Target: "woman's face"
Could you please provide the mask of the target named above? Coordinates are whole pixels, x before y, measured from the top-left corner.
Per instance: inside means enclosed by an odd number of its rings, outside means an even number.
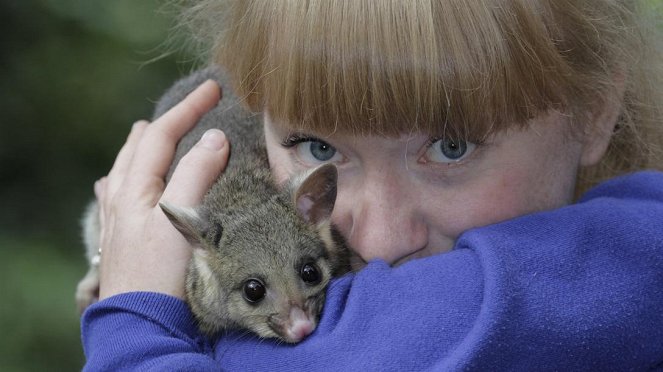
[[[461,233],[471,228],[487,225],[537,211],[555,208],[571,202],[583,146],[568,133],[566,120],[560,114],[552,113],[535,120],[527,130],[512,130],[494,135],[482,145],[437,138],[421,133],[392,138],[374,136],[356,137],[335,135],[323,138],[313,133],[296,133],[265,116],[266,143],[272,170],[279,181],[284,181],[292,175],[327,162],[336,164],[339,172],[337,201],[332,216],[332,220],[357,254],[365,261],[380,258],[395,266],[411,259],[450,250]]]

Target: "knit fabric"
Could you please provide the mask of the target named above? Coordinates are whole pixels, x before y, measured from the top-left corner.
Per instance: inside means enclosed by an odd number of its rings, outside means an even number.
[[[377,259],[359,272],[333,280],[317,331],[296,346],[258,338],[244,331],[230,331],[211,341],[199,334],[185,302],[162,294],[139,292],[117,295],[92,305],[82,317],[82,338],[87,361],[86,370],[287,371],[333,370],[337,371],[490,370],[542,371],[549,370],[647,370],[663,367],[663,172],[640,172],[608,181],[589,191],[578,203],[552,211],[536,213],[464,232],[451,252],[414,260],[393,269]]]

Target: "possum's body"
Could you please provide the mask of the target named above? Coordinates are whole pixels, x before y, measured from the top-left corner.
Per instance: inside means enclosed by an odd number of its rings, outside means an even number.
[[[180,141],[170,174],[180,158],[194,145],[207,129],[216,128],[223,130],[231,143],[231,155],[227,169],[207,194],[201,206],[191,210],[166,204],[161,207],[173,223],[195,247],[187,278],[186,288],[187,300],[203,332],[211,334],[227,328],[245,328],[263,337],[277,337],[287,342],[299,342],[314,330],[324,302],[326,286],[331,278],[349,271],[347,250],[343,240],[330,224],[330,217],[336,194],[336,168],[331,165],[323,166],[281,188],[275,184],[269,171],[260,118],[243,110],[224,82],[218,69],[209,68],[198,72],[179,82],[164,95],[157,106],[155,117],[160,116],[208,78],[215,79],[224,87],[224,97],[217,107],[204,116],[192,131]],[[95,265],[91,265],[90,272],[79,285],[77,297],[80,306],[88,305],[99,282]],[[98,249],[98,235],[95,210],[91,209],[84,225],[88,257],[91,261]]]

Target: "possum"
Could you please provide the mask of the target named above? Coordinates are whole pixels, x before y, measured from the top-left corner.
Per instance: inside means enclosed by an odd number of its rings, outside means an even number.
[[[216,128],[223,130],[232,145],[228,166],[206,195],[201,205],[195,208],[185,208],[161,202],[160,207],[172,223],[194,247],[186,279],[186,300],[202,332],[210,336],[227,329],[245,329],[265,338],[276,338],[289,343],[300,342],[316,329],[325,300],[326,288],[331,278],[350,271],[349,250],[343,238],[330,221],[336,197],[337,173],[334,165],[326,164],[293,178],[284,185],[277,185],[270,174],[260,117],[243,109],[228,88],[225,76],[217,66],[198,71],[175,84],[160,100],[155,111],[156,118],[180,101],[192,90],[210,77],[224,87],[224,97],[218,105],[205,115],[180,142],[168,178],[180,158],[189,150],[207,129]],[[98,296],[98,267],[99,227],[97,206],[93,203],[83,220],[84,239],[91,268],[78,287],[76,300],[81,311]]]

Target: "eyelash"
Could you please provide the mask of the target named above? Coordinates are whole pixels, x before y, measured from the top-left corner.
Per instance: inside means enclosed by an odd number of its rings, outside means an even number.
[[[291,148],[303,142],[316,141],[327,143],[327,142],[321,140],[315,137],[296,133],[288,135],[280,144],[285,148]]]

